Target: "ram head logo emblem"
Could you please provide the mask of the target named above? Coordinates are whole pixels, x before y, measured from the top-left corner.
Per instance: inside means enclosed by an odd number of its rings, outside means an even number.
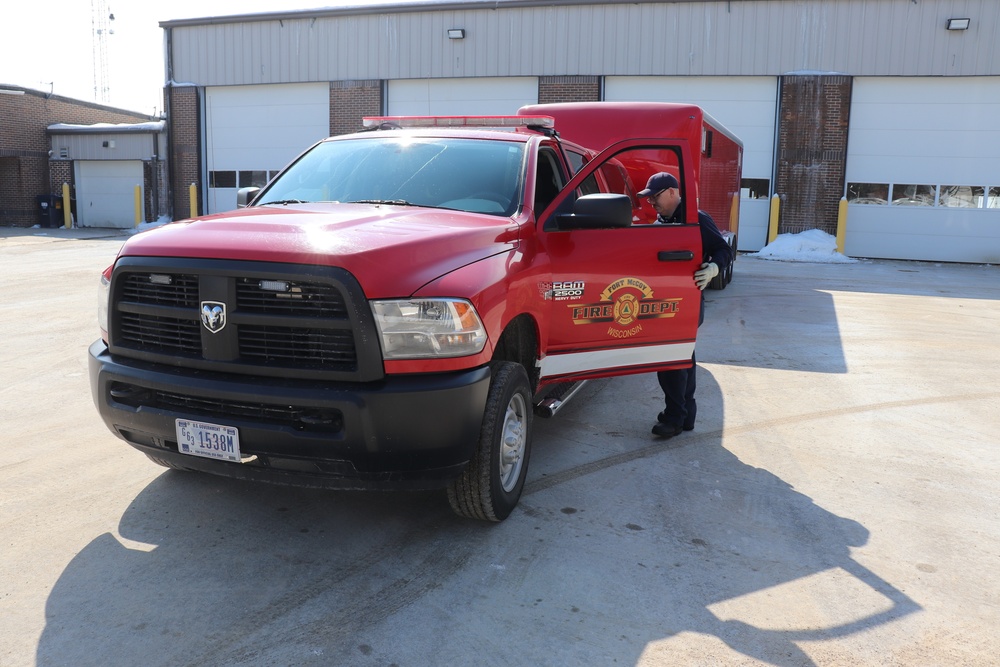
[[[210,301],[201,301],[201,319],[204,326],[210,333],[216,333],[222,330],[226,324],[226,303]]]

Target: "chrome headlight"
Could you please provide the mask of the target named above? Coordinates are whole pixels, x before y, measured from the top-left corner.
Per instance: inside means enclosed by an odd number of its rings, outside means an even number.
[[[111,271],[110,269],[101,274],[98,296],[98,321],[102,336],[107,341],[108,329],[108,319],[110,292],[110,277]]]
[[[471,303],[458,299],[436,299],[426,299],[373,301],[372,306],[382,343],[384,360],[453,357],[472,355],[481,352],[486,342],[486,333],[479,317]]]

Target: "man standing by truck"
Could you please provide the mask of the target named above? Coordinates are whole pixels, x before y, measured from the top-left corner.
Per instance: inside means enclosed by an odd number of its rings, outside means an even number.
[[[657,372],[657,377],[665,399],[665,409],[658,414],[652,433],[663,438],[669,438],[694,428],[697,408],[695,399],[696,379],[695,355],[692,354],[692,368]],[[703,291],[720,270],[719,266],[728,266],[733,258],[731,249],[711,217],[703,211],[697,211],[702,243],[702,262],[699,269],[694,273],[694,280],[698,288]],[[639,195],[648,199],[656,212],[658,224],[682,224],[683,220],[679,185],[675,176],[666,172],[659,172],[650,177],[644,190],[640,191]],[[699,317],[699,327],[704,318],[704,295],[702,294]]]

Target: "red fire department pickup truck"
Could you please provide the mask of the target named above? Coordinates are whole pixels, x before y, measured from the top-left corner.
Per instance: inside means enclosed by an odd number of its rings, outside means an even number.
[[[304,152],[265,187],[240,192],[236,211],[175,222],[130,238],[101,279],[100,338],[88,350],[93,398],[108,429],[160,465],[246,479],[335,488],[445,489],[453,510],[463,516],[499,522],[516,506],[527,474],[533,414],[553,415],[572,389],[587,379],[691,366],[701,298],[692,277],[702,260],[696,203],[714,198],[738,206],[741,145],[696,107],[687,105],[590,103],[534,106],[510,117],[385,117],[365,119],[366,131],[325,139]],[[651,172],[672,171],[681,183],[685,225],[650,224],[655,214],[635,195]],[[731,180],[700,186],[712,162],[726,160]],[[737,217],[729,208],[714,216],[724,225]]]

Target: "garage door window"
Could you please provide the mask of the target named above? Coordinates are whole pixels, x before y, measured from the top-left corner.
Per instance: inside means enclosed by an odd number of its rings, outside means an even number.
[[[946,185],[937,186],[932,185],[871,183],[848,183],[846,196],[848,203],[860,205],[884,205],[891,201],[892,205],[953,208],[994,209],[1000,208],[1000,186]]]
[[[743,178],[741,181],[741,197],[745,199],[768,199],[770,183],[769,179]]]
[[[209,174],[209,181],[210,187],[217,188],[236,188],[236,171],[211,171]]]
[[[915,206],[934,206],[935,202],[936,186],[930,185],[906,184],[893,184],[892,191],[892,205]]]
[[[981,208],[982,206],[985,188],[977,186],[959,186],[943,185],[941,188],[939,204],[940,206],[952,208]]]
[[[239,171],[239,187],[264,187],[268,181],[268,172],[263,170],[252,170],[248,171]]]
[[[849,183],[847,190],[847,201],[852,204],[875,205],[880,205],[887,204],[889,199],[889,183]]]

